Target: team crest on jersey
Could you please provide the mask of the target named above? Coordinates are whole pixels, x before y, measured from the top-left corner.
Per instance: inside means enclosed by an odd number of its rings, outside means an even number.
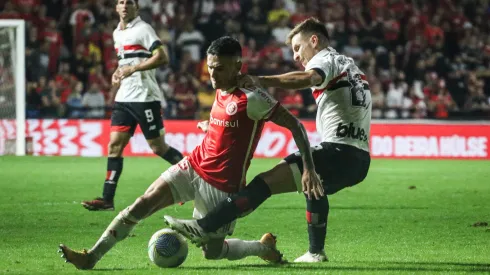
[[[238,110],[238,106],[237,106],[236,102],[231,102],[227,104],[226,109],[225,109],[227,114],[231,116],[232,115],[236,114]]]

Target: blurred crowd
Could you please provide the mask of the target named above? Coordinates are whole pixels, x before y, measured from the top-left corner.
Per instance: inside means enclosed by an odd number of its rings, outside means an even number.
[[[183,119],[206,118],[214,100],[214,91],[210,85],[205,58],[205,50],[212,40],[224,35],[234,36],[242,43],[244,60],[243,73],[265,75],[304,69],[293,61],[291,51],[283,42],[294,25],[311,16],[317,17],[325,23],[330,33],[332,47],[338,51],[352,57],[368,78],[373,98],[373,118],[419,118],[490,117],[490,6],[488,0],[318,0],[311,1],[295,0],[139,0],[141,18],[153,26],[167,49],[170,57],[170,64],[157,70],[157,77],[166,101],[162,104],[166,119]],[[27,117],[103,118],[109,116],[112,103],[110,77],[118,65],[113,43],[112,33],[119,21],[115,9],[116,0],[0,0],[0,19],[25,19],[27,23],[26,45]],[[297,116],[306,118],[314,117],[317,108],[309,90],[288,91],[270,88],[270,93]],[[0,84],[0,97],[9,80],[14,78],[3,72]]]

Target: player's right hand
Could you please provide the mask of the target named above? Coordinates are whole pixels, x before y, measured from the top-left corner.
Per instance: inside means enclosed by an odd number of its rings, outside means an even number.
[[[243,88],[253,88],[261,85],[257,76],[247,75],[238,75],[237,77],[237,81],[238,87]]]
[[[307,195],[308,199],[312,200],[312,195],[317,200],[324,196],[324,190],[323,185],[318,175],[314,169],[310,170],[311,169],[305,169],[302,176],[302,188],[303,192]]]
[[[207,119],[206,121],[202,121],[198,122],[197,127],[197,128],[201,129],[204,133],[207,133],[209,125],[209,121]]]
[[[119,86],[121,81],[121,78],[120,73],[118,68],[113,74],[111,79],[112,84],[114,87],[118,87]]]

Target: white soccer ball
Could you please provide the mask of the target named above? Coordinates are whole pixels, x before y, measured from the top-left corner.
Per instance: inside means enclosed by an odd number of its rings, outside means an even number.
[[[168,268],[177,267],[182,264],[185,260],[188,254],[188,245],[184,237],[175,231],[169,228],[165,228],[160,230],[153,234],[149,242],[148,249],[148,254],[151,261],[156,265],[163,268]]]

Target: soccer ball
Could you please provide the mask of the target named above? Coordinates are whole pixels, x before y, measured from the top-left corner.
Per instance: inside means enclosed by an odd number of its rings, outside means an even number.
[[[153,234],[149,242],[148,249],[148,254],[151,261],[156,265],[163,268],[168,268],[177,267],[182,264],[185,260],[188,254],[188,245],[184,237],[170,228],[166,228],[160,230]]]

